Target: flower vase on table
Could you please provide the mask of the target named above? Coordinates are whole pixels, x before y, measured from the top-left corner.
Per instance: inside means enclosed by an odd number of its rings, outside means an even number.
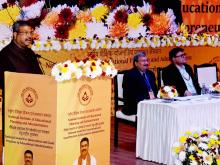
[[[216,82],[212,84],[211,87],[211,92],[210,92],[212,97],[216,97],[220,98],[220,82]]]
[[[158,98],[163,99],[163,102],[169,102],[167,103],[174,101],[174,98],[178,96],[178,94],[176,88],[173,86],[162,86],[159,90],[157,96]]]

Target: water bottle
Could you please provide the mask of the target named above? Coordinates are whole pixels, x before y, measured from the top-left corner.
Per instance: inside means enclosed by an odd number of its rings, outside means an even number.
[[[207,94],[206,93],[207,89],[205,84],[203,82],[201,89],[201,95]]]

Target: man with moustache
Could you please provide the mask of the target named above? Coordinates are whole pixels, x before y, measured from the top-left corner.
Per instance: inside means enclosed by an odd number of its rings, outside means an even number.
[[[33,51],[29,48],[31,45],[33,41],[33,36],[34,30],[33,28],[28,22],[24,21],[18,21],[13,24],[13,38],[10,44],[3,48],[0,52],[0,88],[2,89],[3,103],[2,101],[3,119],[3,136],[4,134],[4,72],[6,71],[22,73],[29,73],[42,74],[42,72],[39,66],[38,62],[37,57]]]
[[[24,165],[33,165],[33,155],[32,151],[28,150],[26,150],[24,154]]]
[[[10,44],[1,50],[0,55],[0,88],[4,89],[3,88],[4,76],[4,72],[7,71],[23,73],[31,73],[42,74],[42,72],[39,66],[38,62],[37,57],[33,51],[29,48],[31,45],[33,41],[33,36],[34,30],[30,24],[28,22],[24,21],[18,21],[13,24],[13,39]]]
[[[96,165],[96,161],[95,157],[89,154],[89,139],[86,137],[85,137],[81,139],[80,144],[80,154],[79,158],[74,161],[73,165]]]
[[[149,70],[149,61],[145,53],[146,52],[140,52],[133,56],[133,68],[125,72],[122,85],[123,91],[124,105],[122,110],[122,114],[123,113],[127,115],[136,115],[137,113],[137,103],[145,99],[154,99],[157,93],[156,79],[154,74],[153,72]]]

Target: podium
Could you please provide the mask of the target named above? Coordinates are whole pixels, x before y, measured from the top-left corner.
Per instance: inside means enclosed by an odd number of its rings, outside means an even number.
[[[5,72],[5,77],[5,154],[4,165],[13,165],[24,164],[24,154],[27,150],[33,152],[33,165],[73,165],[75,160],[79,158],[81,153],[80,148],[80,141],[85,137],[89,139],[89,145],[88,150],[89,154],[95,158],[97,165],[110,165],[110,124],[111,92],[111,79],[104,78],[73,80],[66,82],[56,82],[53,77],[42,75]]]

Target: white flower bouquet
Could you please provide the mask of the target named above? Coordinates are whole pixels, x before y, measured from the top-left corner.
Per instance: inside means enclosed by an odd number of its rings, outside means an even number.
[[[179,142],[175,143],[172,149],[172,152],[175,157],[175,164],[178,165],[219,165],[220,163],[220,131],[218,130],[203,130],[200,132],[186,132],[184,136],[180,137]]]

